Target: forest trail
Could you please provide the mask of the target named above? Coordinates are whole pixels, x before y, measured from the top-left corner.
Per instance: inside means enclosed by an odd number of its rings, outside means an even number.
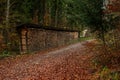
[[[7,58],[0,61],[0,80],[91,80],[91,76],[93,72],[92,68],[90,66],[91,64],[88,59],[90,59],[91,56],[90,53],[88,54],[85,53],[86,49],[84,44],[91,43],[91,41],[85,41],[87,42],[78,43],[70,45],[66,47],[51,51],[45,51],[36,53],[38,54],[27,55],[19,56],[11,58]]]

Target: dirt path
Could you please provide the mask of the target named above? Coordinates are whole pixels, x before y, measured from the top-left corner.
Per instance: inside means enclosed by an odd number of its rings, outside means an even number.
[[[41,52],[40,52],[36,54],[23,56],[19,56],[15,58],[5,59],[0,61],[0,80],[91,80],[91,76],[92,70],[89,66],[89,62],[87,62],[87,60],[90,56],[85,54],[85,48],[83,44],[87,42],[82,42],[84,43],[78,43],[62,48],[58,50],[47,52],[48,51],[44,52],[46,54],[41,54]]]

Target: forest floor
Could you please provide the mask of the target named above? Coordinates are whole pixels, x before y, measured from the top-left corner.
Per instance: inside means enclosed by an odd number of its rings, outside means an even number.
[[[96,80],[94,76],[97,71],[95,67],[92,62],[93,53],[92,49],[95,45],[95,43],[92,39],[92,41],[87,41],[79,43],[77,43],[67,46],[60,48],[52,49],[44,51],[41,51],[34,54],[20,55],[15,57],[11,57],[5,58],[1,60],[0,61],[0,80],[94,80],[94,79]],[[89,45],[89,49],[88,47]]]

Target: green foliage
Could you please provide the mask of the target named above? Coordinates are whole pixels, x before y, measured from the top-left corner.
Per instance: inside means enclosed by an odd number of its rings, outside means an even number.
[[[33,23],[34,18],[38,18],[38,24],[40,24],[45,25],[45,21],[47,24],[47,20],[49,22],[48,25],[53,26],[62,27],[67,28],[78,29],[81,31],[86,27],[91,29],[91,30],[97,34],[105,41],[104,38],[105,32],[112,30],[114,25],[113,24],[113,23],[117,22],[113,20],[117,20],[116,17],[117,16],[110,15],[104,15],[103,12],[102,8],[103,6],[103,0],[10,0],[10,14],[9,18],[10,24],[9,23],[10,29],[7,31],[11,31],[8,34],[13,32],[13,26],[14,28],[17,24],[26,23]],[[5,22],[6,14],[6,6],[7,0],[0,0],[0,13],[1,11],[0,18],[0,28],[1,28],[5,27],[6,20]],[[113,21],[112,22],[112,23],[109,22]],[[106,18],[107,16],[107,20]],[[9,36],[11,36],[10,34]]]
[[[85,25],[87,25],[87,26],[91,28],[89,29],[92,29],[94,31],[100,31],[101,29],[102,26],[103,28],[102,22],[102,18],[103,14],[102,13],[102,9],[101,9],[103,5],[102,6],[103,1],[101,0],[86,0],[78,2],[80,3],[80,10],[79,10],[81,14],[80,15],[81,22]]]
[[[99,29],[99,28],[102,24],[102,9],[101,9],[103,1],[101,0],[83,0],[85,1],[81,0],[74,0],[76,1],[72,1],[70,2],[69,0],[68,7],[68,16],[67,16],[69,21],[73,23],[75,25],[81,25],[82,24],[87,26],[91,28],[92,29],[97,30],[95,29]]]
[[[2,58],[11,56],[11,53],[9,51],[5,50],[1,53],[0,54],[0,60]]]
[[[104,66],[100,73],[100,80],[119,80],[120,78],[119,74],[117,72],[113,73],[111,73],[111,70],[105,66],[105,68]]]

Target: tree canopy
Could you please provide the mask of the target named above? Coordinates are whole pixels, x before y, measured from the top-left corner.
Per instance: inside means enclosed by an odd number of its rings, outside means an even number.
[[[4,0],[0,0],[0,13],[1,11],[0,18],[0,22],[1,28],[6,28],[4,27],[6,23],[9,23],[10,29],[13,25],[15,26],[22,23],[30,23],[41,24],[44,26],[52,26],[66,28],[68,28],[77,29],[82,30],[84,26],[85,27],[89,28],[94,32],[98,31],[100,35],[101,34],[104,35],[104,33],[108,31],[108,30],[113,28],[110,20],[112,19],[108,18],[110,19],[105,19],[111,16],[106,16],[104,13],[103,7],[104,7],[103,0],[9,0],[10,1],[9,6],[7,3],[8,0]],[[7,17],[9,20],[8,22],[6,19],[6,15]],[[9,10],[10,11],[8,11],[7,6],[8,6]],[[7,15],[7,11],[8,12],[10,13]]]

